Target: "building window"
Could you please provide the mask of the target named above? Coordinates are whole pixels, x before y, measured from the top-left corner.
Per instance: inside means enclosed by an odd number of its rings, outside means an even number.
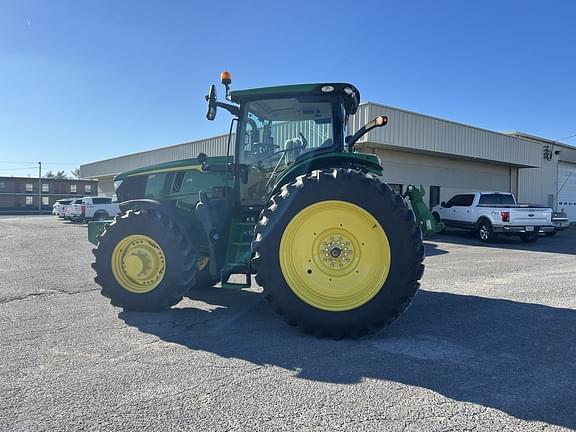
[[[5,183],[4,182],[0,182],[0,189],[4,189],[5,187]]]
[[[440,203],[440,186],[430,186],[429,205],[429,209],[433,209],[432,208]]]
[[[42,205],[44,206],[48,206],[49,204],[49,197],[45,196],[43,196],[42,199]]]
[[[77,191],[77,185],[75,184],[71,184],[70,187],[70,192],[72,193],[76,193]]]
[[[390,188],[397,193],[401,195],[403,191],[403,185],[401,184],[389,184]]]
[[[32,192],[33,190],[33,184],[31,183],[27,183],[26,186],[26,192]]]
[[[42,192],[49,192],[49,184],[47,183],[42,183]]]
[[[92,191],[92,186],[90,184],[86,184],[88,185],[85,185],[85,193],[91,193]]]
[[[33,197],[31,196],[26,196],[25,201],[27,206],[33,205]]]

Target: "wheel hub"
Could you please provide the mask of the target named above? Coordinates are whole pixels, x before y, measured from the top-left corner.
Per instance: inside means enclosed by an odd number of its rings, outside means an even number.
[[[352,262],[354,251],[350,237],[353,237],[351,235],[343,230],[336,230],[337,232],[331,235],[327,235],[320,243],[319,257],[322,265],[328,269],[335,270],[347,268]]]
[[[166,262],[164,254],[159,245],[150,237],[138,234],[128,236],[121,240],[116,246],[112,254],[112,271],[118,283],[127,290],[134,293],[145,293],[151,291],[158,286],[164,277]]]
[[[340,255],[342,251],[340,248],[336,247],[334,247],[331,251],[330,253],[333,258],[338,258]]]

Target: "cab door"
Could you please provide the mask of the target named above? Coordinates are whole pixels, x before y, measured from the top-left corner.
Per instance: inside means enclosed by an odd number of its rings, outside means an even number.
[[[441,218],[446,224],[450,226],[454,226],[458,224],[457,217],[456,219],[457,213],[457,209],[458,209],[457,205],[459,200],[460,195],[456,195],[449,200],[440,210],[440,214]]]
[[[460,195],[459,204],[457,212],[457,216],[463,227],[467,228],[475,226],[476,221],[476,216],[474,210],[473,205],[475,194],[464,194]]]

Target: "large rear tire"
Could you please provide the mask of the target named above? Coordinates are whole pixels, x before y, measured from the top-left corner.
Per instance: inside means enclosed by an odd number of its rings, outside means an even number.
[[[102,287],[101,294],[110,299],[112,305],[122,307],[129,310],[150,311],[166,309],[178,303],[190,287],[194,285],[197,267],[197,254],[189,235],[175,219],[157,209],[147,208],[141,210],[131,211],[116,217],[99,238],[98,247],[92,250],[96,259],[92,266],[97,274],[94,281]]]
[[[381,330],[401,315],[410,304],[419,287],[419,282],[424,270],[422,236],[413,215],[402,198],[375,177],[355,170],[334,169],[323,171],[316,171],[285,186],[272,198],[270,206],[262,211],[255,232],[254,248],[255,252],[254,264],[258,272],[256,280],[264,289],[265,297],[288,323],[320,337],[359,337]]]

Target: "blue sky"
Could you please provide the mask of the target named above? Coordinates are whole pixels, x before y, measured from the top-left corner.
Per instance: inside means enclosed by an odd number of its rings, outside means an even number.
[[[220,70],[231,70],[235,89],[299,82],[348,81],[358,86],[364,99],[494,130],[519,130],[557,140],[576,133],[576,3],[571,1],[377,1],[371,2],[238,0],[234,1],[50,0],[0,0],[0,175],[36,175],[35,163],[41,160],[48,169],[71,169],[87,162],[225,133],[230,119],[223,110],[215,122],[206,121],[204,98],[210,83],[217,83]],[[565,141],[576,145],[576,137]]]

